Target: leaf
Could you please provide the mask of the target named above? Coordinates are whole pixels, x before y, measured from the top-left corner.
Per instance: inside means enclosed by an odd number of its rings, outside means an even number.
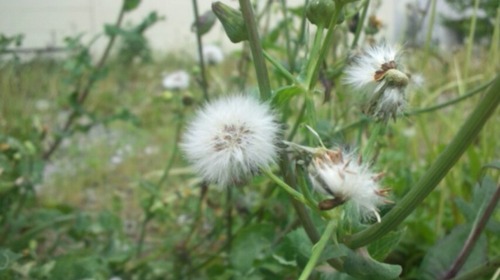
[[[137,8],[140,3],[140,0],[124,0],[123,5],[123,10],[126,12],[128,12],[133,10]]]
[[[272,104],[276,106],[281,106],[288,102],[291,98],[304,92],[303,91],[300,87],[299,87],[295,85],[290,85],[292,86],[287,86],[279,88],[275,93],[272,98]]]
[[[469,234],[472,225],[462,225],[455,228],[450,234],[439,241],[428,251],[423,260],[419,270],[419,274],[422,280],[440,279],[448,270],[458,255]],[[487,243],[486,237],[482,234],[461,270],[462,271],[467,271],[474,267],[483,263],[486,261]]]
[[[403,228],[402,230],[390,232],[381,238],[368,245],[368,250],[373,258],[380,261],[384,260],[387,255],[397,246],[401,239],[405,231]]]
[[[253,264],[256,259],[263,258],[265,254],[265,250],[269,248],[271,245],[274,234],[273,226],[269,224],[257,224],[248,227],[235,237],[233,243],[230,260],[233,267],[244,274],[253,268]]]
[[[349,251],[349,255],[344,259],[344,271],[350,275],[358,279],[381,280],[396,279],[401,274],[402,270],[401,266],[382,263],[378,262],[370,257],[368,254],[360,254],[353,251]]]
[[[0,248],[0,271],[9,269],[12,264],[22,257],[22,255],[11,251],[11,250],[3,248]]]

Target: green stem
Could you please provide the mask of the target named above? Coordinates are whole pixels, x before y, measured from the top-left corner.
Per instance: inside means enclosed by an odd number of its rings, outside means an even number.
[[[363,11],[361,17],[358,22],[357,24],[355,36],[352,43],[351,48],[351,50],[356,48],[361,34],[363,29],[365,19],[366,19],[367,12],[369,8],[369,6],[370,0],[365,0],[364,6],[363,7]]]
[[[77,102],[80,106],[84,106],[83,105],[97,79],[95,78],[99,72],[103,71],[104,66],[111,52],[112,47],[118,34],[114,33],[110,37],[105,49],[96,66],[93,68],[89,78],[87,79],[84,87],[78,85],[75,91],[77,94]],[[64,135],[69,131],[77,117],[79,113],[75,110],[73,110],[67,119],[62,129],[61,133],[57,135],[53,143],[43,152],[42,157],[43,161],[48,161],[50,158],[60,145],[64,139]],[[124,1],[115,24],[114,27],[118,29],[121,26],[125,12]]]
[[[464,79],[465,81],[468,77],[469,65],[470,59],[471,61],[472,50],[474,42],[474,38],[476,27],[477,17],[477,13],[480,0],[475,0],[474,3],[474,7],[473,14],[471,20],[471,27],[470,27],[468,39],[466,53],[466,58],[465,60],[463,74],[464,72]]]
[[[405,116],[417,115],[422,113],[426,113],[438,110],[445,107],[455,104],[475,95],[479,93],[485,89],[493,83],[493,80],[490,81],[477,87],[462,95],[461,96],[446,102],[433,106],[425,108],[419,109],[406,113],[405,112]]]
[[[288,61],[290,69],[294,69],[294,62],[295,58],[293,57],[290,43],[291,41],[289,26],[288,22],[287,5],[286,0],[281,0],[281,7],[284,19],[285,24],[284,27],[285,34],[286,46]]]
[[[475,245],[481,235],[487,224],[497,205],[500,198],[500,186],[497,186],[497,189],[490,200],[485,209],[483,213],[477,217],[473,227],[462,249],[457,257],[446,274],[442,279],[453,279],[461,269],[467,260]]]
[[[302,122],[304,117],[307,105],[305,102],[304,102],[298,116],[290,133],[287,139],[288,141],[292,141],[298,130],[298,128]]]
[[[232,245],[232,229],[233,225],[232,216],[232,189],[233,188],[229,187],[226,190],[226,235],[227,241],[226,239],[227,249],[227,253],[230,254]]]
[[[312,271],[316,265],[317,262],[327,243],[332,235],[335,228],[336,222],[334,221],[330,221],[327,226],[320,239],[313,247],[312,252],[312,254],[301,275],[300,274],[299,280],[307,280]]]
[[[198,50],[199,59],[199,63],[201,74],[201,84],[204,96],[204,98],[207,102],[209,100],[208,89],[208,84],[206,76],[206,71],[204,58],[203,51],[203,47],[202,40],[200,32],[196,29],[197,48]],[[198,28],[200,26],[199,21],[199,16],[197,0],[192,0],[193,9],[195,18],[195,24]]]
[[[298,192],[283,181],[275,175],[269,169],[263,168],[260,170],[265,174],[271,179],[279,186],[297,200],[305,204],[307,203],[307,202],[303,195]]]
[[[495,272],[500,266],[500,256],[496,256],[485,263],[469,271],[465,272],[453,279],[456,280],[473,280],[480,279],[485,276],[489,275]]]
[[[317,60],[313,61],[314,65],[312,71],[308,77],[308,89],[312,89],[316,83],[322,63],[330,49],[333,40],[334,34],[335,29],[339,15],[343,8],[343,3],[337,0],[335,11],[333,16],[330,22],[328,30],[320,51]],[[318,27],[320,30],[321,28],[319,25]]]
[[[300,84],[296,79],[287,69],[282,66],[280,62],[276,61],[273,57],[264,50],[263,49],[263,54],[266,59],[285,77],[288,81],[288,82],[293,83],[297,85],[301,85]]]
[[[390,231],[394,229],[433,191],[448,172],[455,164],[473,141],[474,141],[485,124],[494,112],[500,102],[500,76],[497,76],[494,82],[478,105],[443,152],[438,157],[428,170],[395,207],[385,215],[381,222],[374,225],[345,239],[345,244],[352,248],[357,248],[366,245],[383,236]]]
[[[374,126],[369,139],[364,149],[363,154],[363,158],[369,160],[372,158],[373,152],[375,148],[377,141],[381,135],[382,129],[385,125],[385,123],[381,122],[376,122]]]
[[[430,0],[432,1],[431,6],[431,10],[429,23],[426,35],[425,49],[424,66],[426,65],[430,54],[430,50],[432,38],[432,34],[434,29],[434,24],[436,12],[436,6],[437,0]]]
[[[240,5],[244,20],[246,24],[246,27],[251,50],[259,87],[261,99],[264,100],[268,100],[271,95],[271,88],[267,68],[265,62],[261,44],[253,11],[250,0],[239,0]]]
[[[311,49],[309,52],[309,55],[307,65],[307,71],[306,84],[309,85],[311,80],[313,79],[314,68],[316,64],[315,65],[316,62],[319,58],[320,49],[321,45],[323,39],[324,29],[322,25],[318,25],[317,28]]]
[[[179,138],[183,123],[182,118],[182,114],[179,118],[175,131],[174,138],[175,143],[172,146],[172,151],[162,175],[157,184],[157,188],[160,189],[163,184],[167,179],[171,169],[175,161],[178,151],[178,147],[177,143]],[[156,199],[152,193],[148,201],[147,213],[142,223],[141,224],[138,244],[136,254],[138,256],[141,254],[145,238],[146,228],[148,223],[152,220],[153,216],[149,209]]]

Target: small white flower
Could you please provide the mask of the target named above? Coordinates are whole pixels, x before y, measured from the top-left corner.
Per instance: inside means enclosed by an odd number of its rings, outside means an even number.
[[[186,89],[189,85],[190,81],[190,77],[188,73],[186,71],[182,70],[178,70],[169,74],[164,77],[162,83],[165,88],[171,90],[179,90]]]
[[[370,47],[362,54],[354,59],[353,63],[346,68],[345,73],[345,83],[367,95],[368,101],[365,110],[366,113],[380,119],[386,120],[390,117],[394,118],[403,112],[407,104],[407,99],[406,88],[410,79],[407,74],[403,72],[398,51],[385,44]]]
[[[321,193],[335,197],[341,202],[350,201],[358,208],[362,216],[367,219],[374,217],[380,222],[380,216],[378,213],[378,206],[388,201],[383,199],[389,189],[381,189],[378,182],[382,176],[382,173],[376,174],[370,171],[367,165],[361,163],[355,159],[353,154],[347,154],[339,149],[334,150],[328,150],[317,154],[314,158],[309,168],[310,172],[310,177],[314,188]]]
[[[193,120],[188,126],[182,140],[181,146],[187,158],[197,172],[206,180],[224,186],[239,183],[247,179],[261,167],[265,168],[274,162],[278,154],[276,140],[280,131],[280,127],[276,120],[275,116],[267,103],[262,103],[249,96],[237,95],[220,99],[204,106],[197,114]]]
[[[214,65],[218,64],[222,62],[224,58],[224,55],[221,48],[219,46],[213,45],[204,45],[202,50],[203,52],[204,61],[209,64]]]

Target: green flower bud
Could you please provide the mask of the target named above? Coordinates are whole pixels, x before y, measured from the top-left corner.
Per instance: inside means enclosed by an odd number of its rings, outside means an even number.
[[[222,24],[226,33],[229,38],[233,43],[237,43],[243,41],[248,40],[248,36],[245,23],[242,16],[241,12],[226,5],[220,2],[216,2],[212,4],[212,9],[215,14]]]
[[[324,28],[328,28],[330,21],[333,16],[335,9],[335,4],[333,0],[313,0],[309,2],[309,3],[306,9],[306,15],[309,21],[313,24]]]
[[[202,15],[198,17],[198,27],[196,24],[196,20],[192,25],[191,29],[193,32],[197,32],[201,35],[199,36],[206,34],[212,28],[215,23],[216,19],[216,17],[213,11],[209,10]]]

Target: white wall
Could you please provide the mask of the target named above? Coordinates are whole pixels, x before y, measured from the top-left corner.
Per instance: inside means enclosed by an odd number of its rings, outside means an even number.
[[[64,37],[81,33],[85,33],[88,39],[102,32],[104,23],[114,23],[122,1],[116,0],[14,0],[0,0],[0,32],[9,35],[24,33],[25,37],[23,47],[30,47],[63,46],[62,41]],[[155,50],[191,50],[195,53],[195,38],[190,30],[193,21],[192,2],[188,0],[143,0],[139,7],[125,16],[124,23],[130,22],[137,23],[151,11],[155,11],[167,19],[150,28],[146,34],[151,44]],[[413,2],[418,0],[372,0],[372,6],[380,5],[377,15],[384,21],[383,36],[389,41],[394,41],[400,38],[404,29],[405,7],[408,2]],[[233,45],[225,36],[221,26],[218,22],[216,28],[204,37],[205,42],[222,44],[226,48]],[[198,0],[200,13],[201,14],[209,9],[213,0]],[[226,4],[237,6],[238,0],[221,0]],[[298,5],[305,0],[288,0],[289,5]],[[106,41],[99,40],[95,50],[102,48]],[[258,3],[265,3],[263,0]]]

